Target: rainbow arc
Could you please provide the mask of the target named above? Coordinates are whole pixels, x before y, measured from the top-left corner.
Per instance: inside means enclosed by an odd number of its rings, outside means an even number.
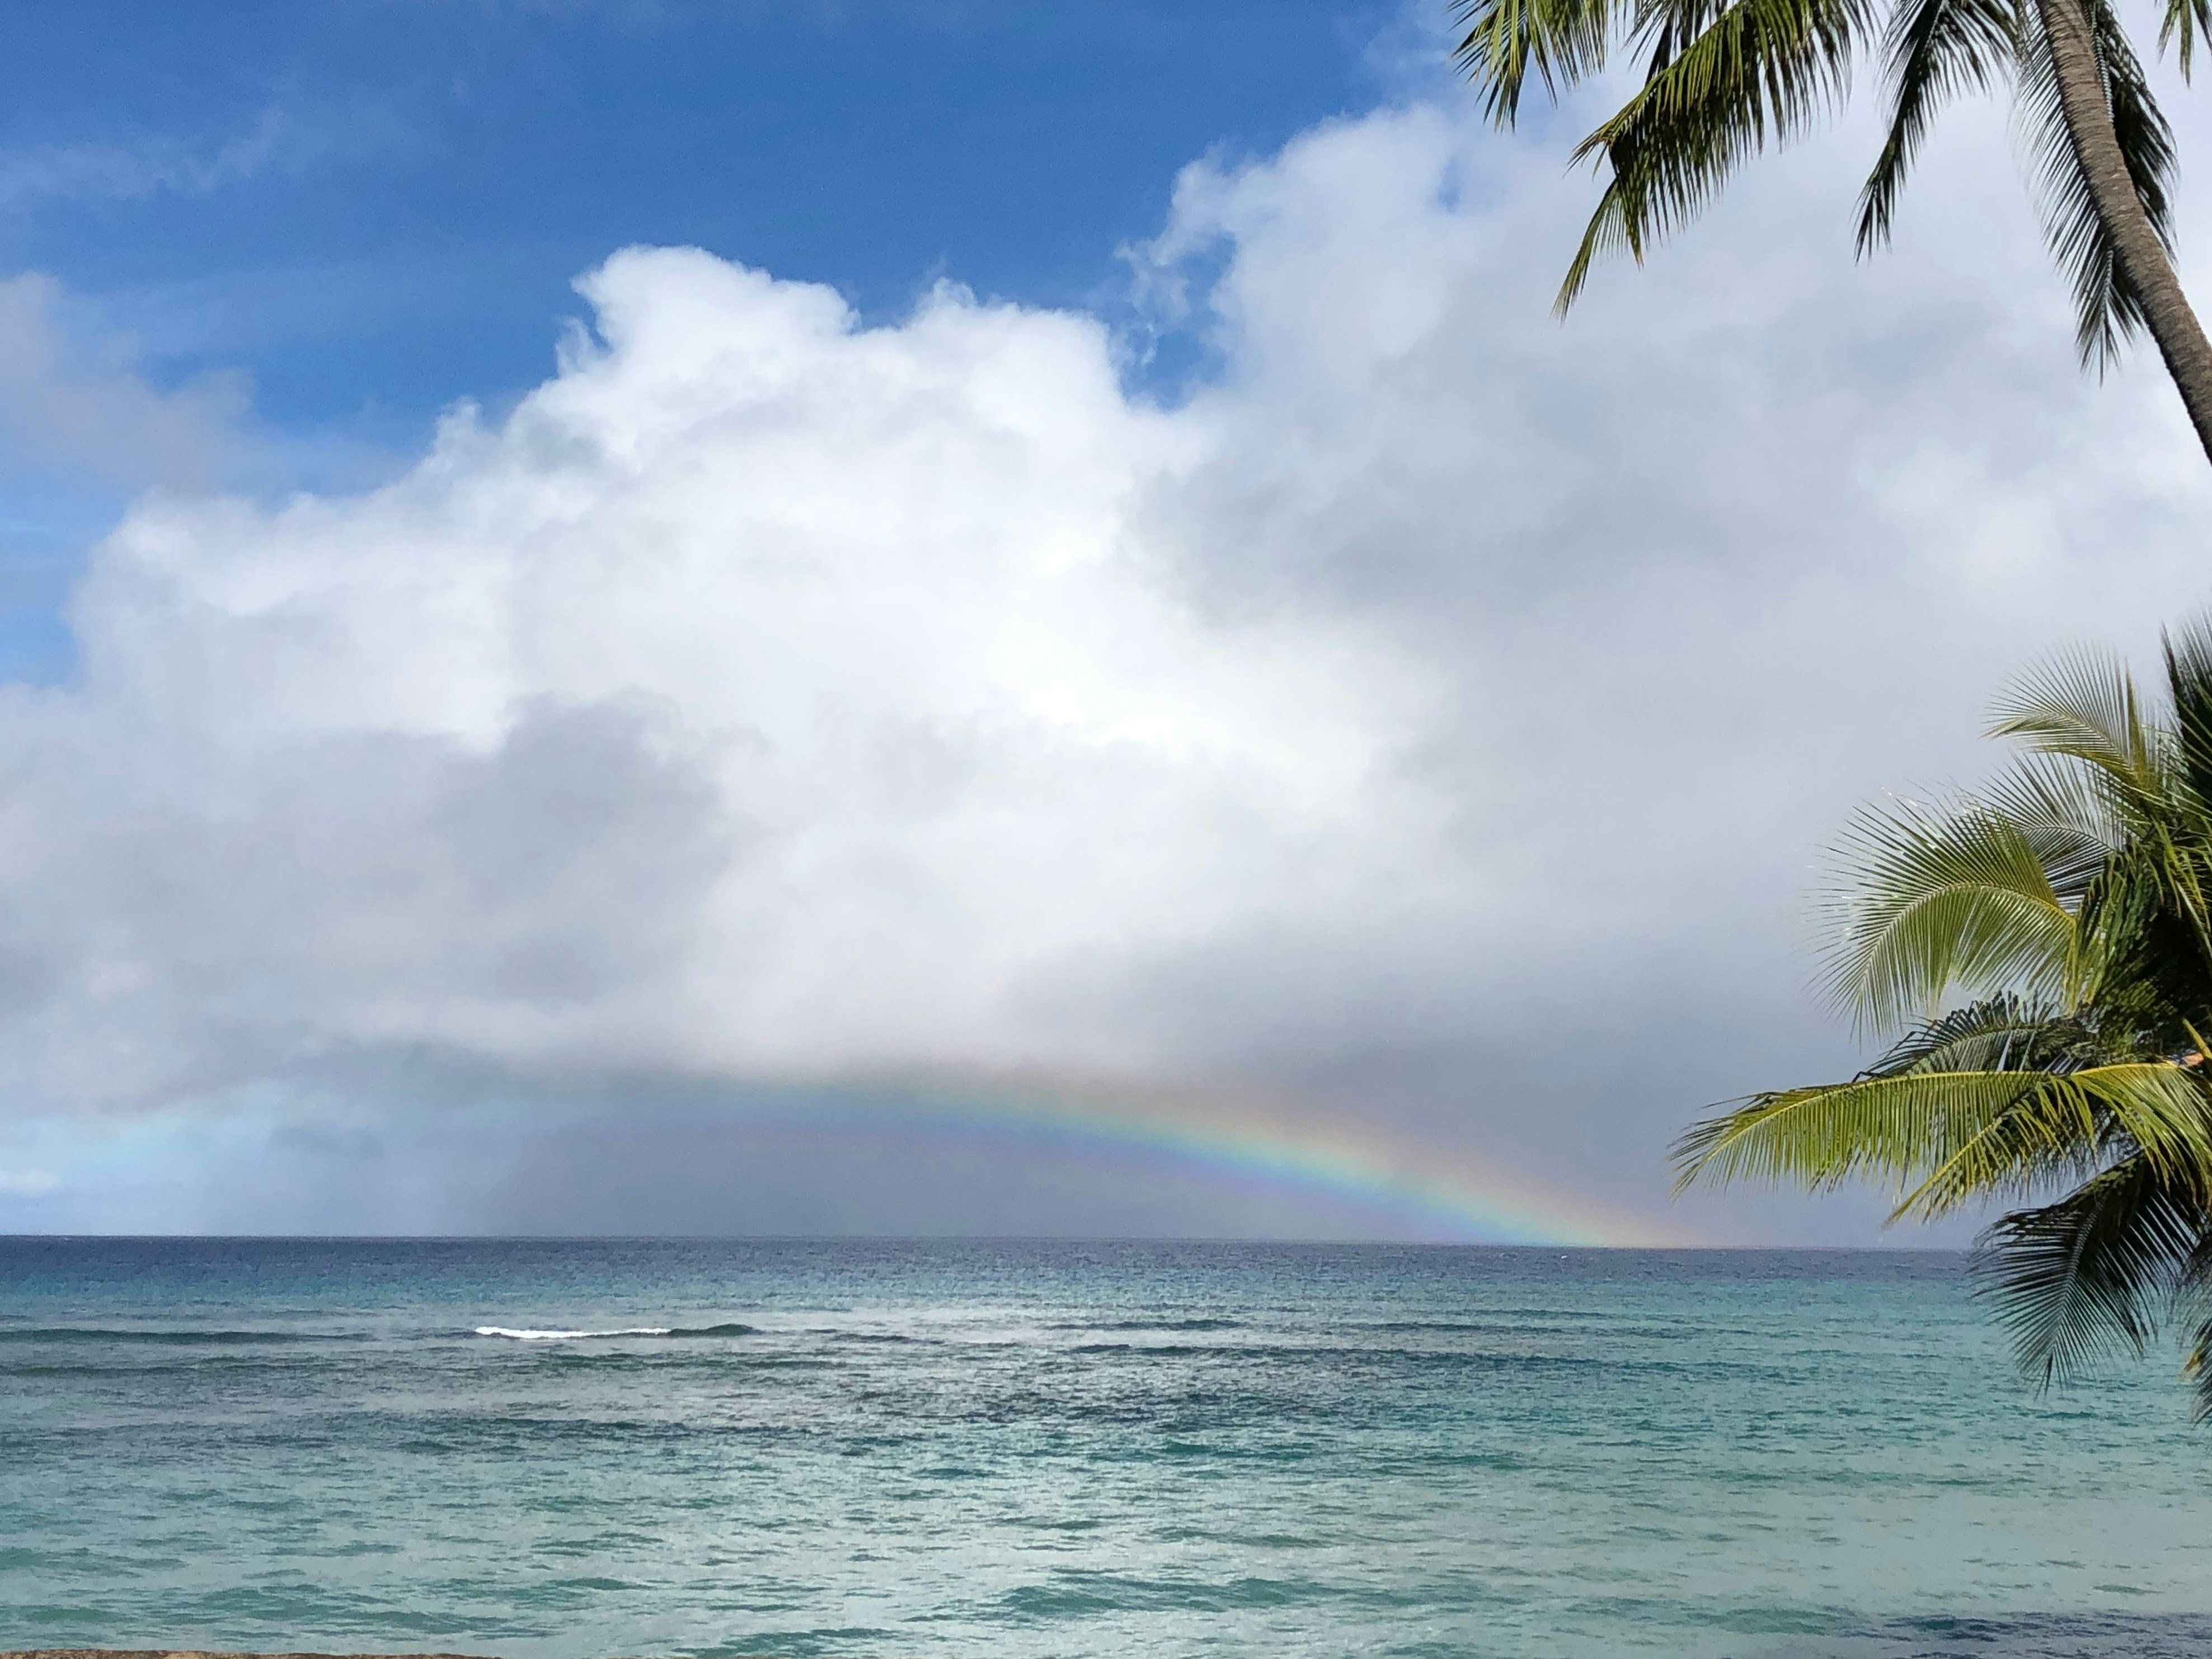
[[[1532,1182],[1505,1168],[1390,1136],[1387,1133],[1219,1091],[1160,1088],[1030,1075],[1015,1077],[904,1079],[854,1088],[813,1087],[794,1123],[959,1136],[1011,1150],[1040,1147],[1075,1161],[1147,1158],[1228,1188],[1300,1200],[1390,1223],[1392,1231],[1436,1240],[1577,1246],[1651,1246],[1688,1242],[1651,1219]]]

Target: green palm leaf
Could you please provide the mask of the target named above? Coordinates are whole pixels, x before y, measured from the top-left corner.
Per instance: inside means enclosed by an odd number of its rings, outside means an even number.
[[[2019,990],[2039,998],[2060,998],[2069,990],[2077,955],[2075,918],[2053,884],[2044,856],[2046,842],[2008,814],[1970,798],[1930,805],[1902,803],[1887,811],[1863,811],[1847,831],[1844,848],[1850,881],[1827,907],[1838,935],[1825,972],[1828,988],[1867,1029],[1890,1030],[1931,1013],[1945,993],[1955,988]]]
[[[2047,1006],[2006,994],[1954,1010],[1900,1037],[1863,1076],[1884,1077],[1942,1072],[2071,1071],[2109,1057],[2094,1025],[2076,1016],[2062,1016]]]
[[[2050,1074],[1959,1140],[1896,1205],[1890,1219],[1934,1219],[1988,1197],[2023,1197],[2055,1176],[2085,1177],[2117,1147],[2130,1149],[2168,1189],[2194,1196],[2212,1193],[2212,1122],[2203,1092],[2188,1071],[2166,1060],[2116,1063]],[[1932,1137],[1923,1150],[1932,1158],[1945,1151]]]
[[[2194,1418],[2200,1423],[2212,1418],[2212,1213],[2200,1218],[2187,1255],[2180,1267],[2173,1295],[2175,1314],[2192,1325],[2184,1355],[2183,1374],[2192,1384]]]
[[[2179,791],[2173,804],[2177,815],[2190,819],[2190,828],[2203,833],[2212,813],[2212,629],[2202,621],[2165,633],[2162,641],[2168,696],[2172,711],[2172,762]]]
[[[1738,0],[1717,7],[1700,0],[1659,0],[1641,9],[1634,40],[1649,55],[1649,72],[1638,92],[1577,148],[1575,160],[1604,161],[1611,176],[1559,290],[1555,307],[1563,313],[1579,295],[1599,253],[1624,248],[1640,262],[1648,243],[1694,217],[1741,164],[1771,142],[1786,143],[1835,106],[1848,90],[1853,58],[1874,26],[1868,0]]]
[[[1499,126],[1510,125],[1516,118],[1528,70],[1532,64],[1550,96],[1601,67],[1617,9],[1609,0],[1454,0],[1453,15],[1466,28],[1455,50],[1455,58],[1480,89],[1485,114]]]
[[[2193,1383],[2193,1418],[2200,1423],[2212,1419],[2212,1317],[2201,1318],[2191,1334],[2183,1367],[2184,1376]]]
[[[2054,1176],[2085,1175],[2115,1146],[2136,1151],[2176,1189],[2212,1192],[2212,1122],[2203,1093],[2184,1067],[2160,1061],[2115,1063],[2074,1071],[1910,1072],[1759,1095],[1691,1128],[1674,1147],[1678,1190],[1701,1179],[1785,1181],[1822,1191],[1862,1177],[1884,1182],[1899,1193],[1891,1219],[1936,1218],[1978,1200],[2021,1194]]]
[[[2133,677],[2116,657],[2083,649],[2055,656],[2020,678],[1997,699],[1988,735],[2014,739],[2032,754],[2057,757],[2087,767],[2115,790],[2115,803],[2139,808],[2158,799],[2164,784],[2161,735],[2148,718]]]
[[[1863,255],[1889,241],[1898,195],[1926,136],[1929,125],[1943,104],[1962,91],[1987,91],[1992,82],[2008,74],[2018,54],[2020,20],[2015,8],[2006,0],[1908,0],[1893,15],[1886,39],[1891,113],[1886,140],[1862,193],[1856,240]]]
[[[1909,1073],[1792,1089],[1755,1097],[1694,1127],[1680,1139],[1674,1151],[1679,1190],[1698,1180],[1790,1182],[1817,1190],[1832,1189],[1855,1177],[1883,1180],[1899,1188],[1919,1182],[1997,1123],[2027,1109],[2030,1121],[2047,1124],[2053,1113],[2031,1109],[2056,1080],[2053,1074],[2038,1072],[1988,1071]],[[2047,1152],[2053,1161],[2096,1131],[2093,1117],[2084,1109],[2074,1122],[2061,1121],[2048,1139]],[[2081,1105],[2075,1095],[2061,1105]]]
[[[2127,842],[2129,817],[2124,806],[2094,774],[2050,755],[2023,756],[1982,789],[1978,799],[2015,827],[2040,863],[2050,887],[2063,906],[2076,907]]]
[[[2178,64],[2185,81],[2192,75],[2194,46],[2198,35],[2212,30],[2212,0],[2167,0],[2161,22],[2159,42],[2161,52],[2178,42]]]
[[[1999,1321],[2011,1332],[2020,1364],[2045,1386],[2076,1376],[2099,1356],[2118,1350],[2140,1356],[2157,1330],[2160,1315],[2205,1227],[2204,1209],[2172,1192],[2150,1159],[2136,1155],[2097,1175],[2055,1203],[2008,1215],[1987,1230],[1977,1248],[1976,1269],[1983,1292],[1996,1299]]]

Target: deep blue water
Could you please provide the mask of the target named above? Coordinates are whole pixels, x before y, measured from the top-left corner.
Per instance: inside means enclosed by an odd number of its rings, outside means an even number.
[[[1736,1656],[1742,1659],[2212,1653],[2212,1435],[2191,1428],[2169,1355],[2093,1388],[2039,1401],[2014,1381],[1955,1256],[1893,1253],[1685,1253],[1231,1244],[816,1242],[0,1241],[0,1644],[455,1650],[546,1659],[617,1654]]]

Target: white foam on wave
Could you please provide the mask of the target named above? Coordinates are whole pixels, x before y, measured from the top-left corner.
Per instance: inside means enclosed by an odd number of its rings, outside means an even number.
[[[475,1334],[481,1337],[501,1338],[523,1341],[543,1341],[635,1337],[664,1337],[672,1334],[672,1328],[635,1328],[609,1330],[569,1330],[536,1328],[518,1328],[486,1326],[476,1328]]]

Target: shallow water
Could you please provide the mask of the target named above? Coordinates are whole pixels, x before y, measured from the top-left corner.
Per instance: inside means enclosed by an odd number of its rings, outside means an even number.
[[[0,1644],[465,1649],[542,1659],[611,1654],[1736,1656],[1738,1659],[2198,1655],[2212,1647],[2212,1455],[2165,1356],[2090,1389],[2039,1402],[2013,1381],[1955,1256],[1862,1253],[1660,1253],[1225,1244],[781,1242],[342,1243],[0,1240]]]

